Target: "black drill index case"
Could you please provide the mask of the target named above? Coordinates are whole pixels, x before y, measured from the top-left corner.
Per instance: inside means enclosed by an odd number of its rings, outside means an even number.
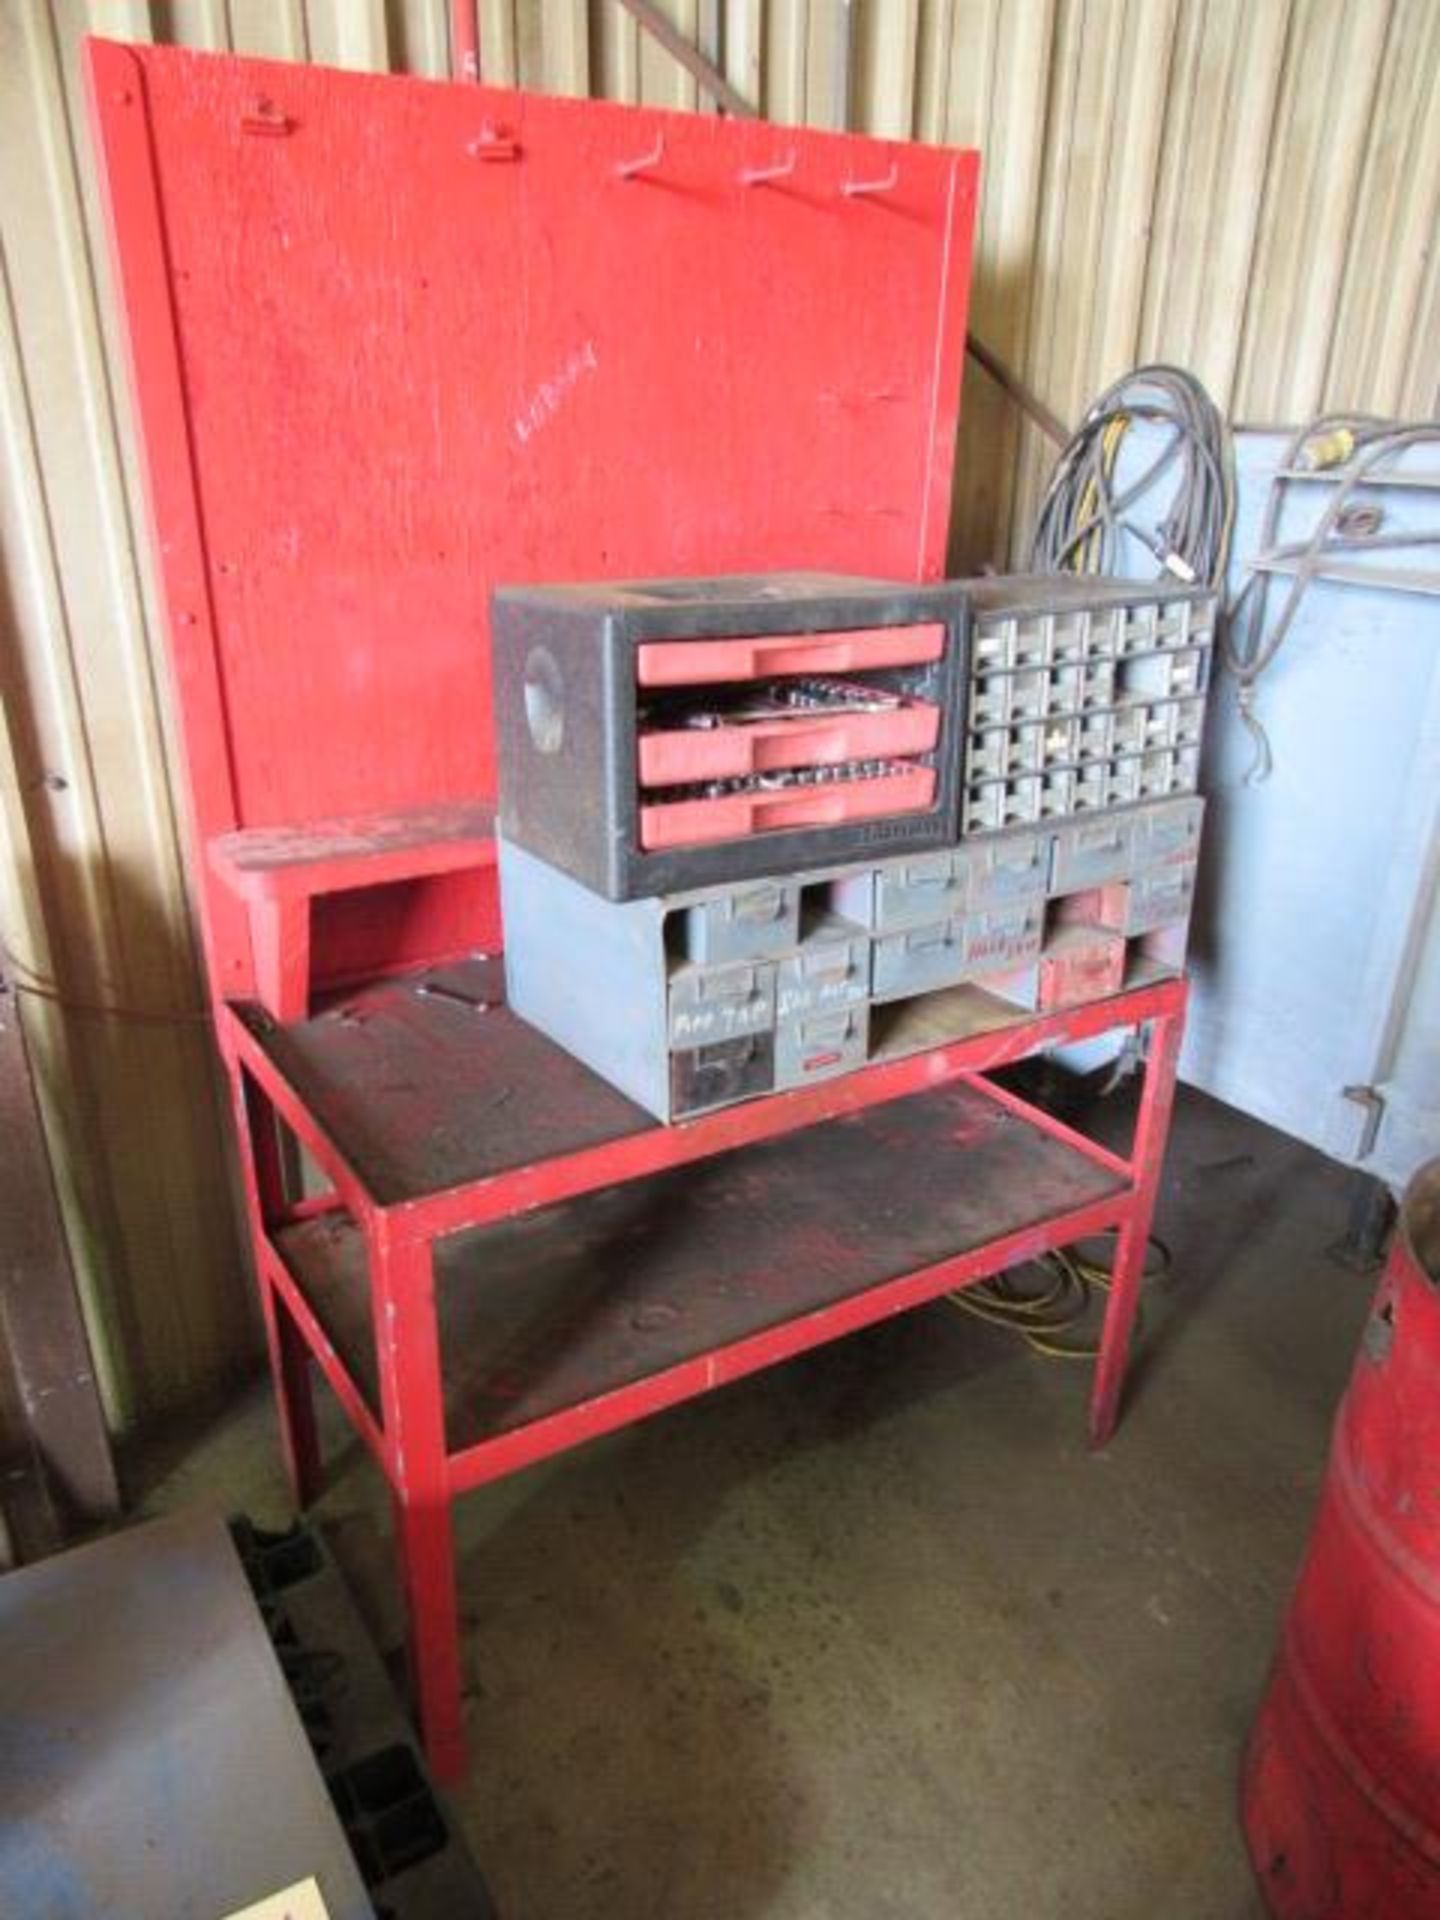
[[[957,834],[963,693],[968,679],[969,597],[960,583],[928,585],[801,572],[768,575],[500,588],[493,602],[493,673],[500,770],[500,828],[505,837],[609,899],[620,900],[952,844]]]

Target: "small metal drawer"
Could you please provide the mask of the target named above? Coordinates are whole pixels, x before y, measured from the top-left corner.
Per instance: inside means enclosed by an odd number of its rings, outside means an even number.
[[[1047,941],[1038,963],[1034,1004],[1039,1011],[1053,1011],[1087,1003],[1119,993],[1124,986],[1126,941],[1120,933],[1095,925],[1077,925],[1062,928]]]
[[[868,1005],[861,1004],[802,1016],[792,1020],[782,1020],[776,1027],[774,1060],[775,1086],[780,1089],[798,1086],[852,1071],[865,1063],[868,1049]]]
[[[1144,818],[1144,836],[1142,845],[1137,834],[1137,866],[1150,867],[1177,861],[1193,860],[1197,857],[1204,810],[1204,800],[1193,798],[1170,802],[1148,809]]]
[[[971,913],[1014,900],[1044,895],[1049,871],[1049,835],[1041,833],[1021,833],[975,844],[961,851],[958,859],[963,869],[966,906]]]
[[[1043,937],[1045,910],[1043,898],[1037,897],[996,906],[967,916],[961,926],[961,946],[966,977],[1023,965],[1039,953]]]
[[[764,958],[796,946],[798,939],[798,886],[768,880],[729,891],[690,905],[682,911],[684,953],[690,961],[704,965]]]
[[[776,968],[773,962],[708,968],[684,966],[670,977],[668,1003],[668,1033],[671,1049],[692,1048],[770,1029],[774,1025]]]
[[[1197,865],[1194,860],[1151,869],[1136,876],[1126,890],[1128,897],[1121,931],[1133,937],[1187,921],[1193,902]]]
[[[781,1022],[803,1015],[866,1001],[870,990],[871,964],[871,941],[867,934],[824,926],[813,933],[798,950],[778,962],[776,990],[776,1021]]]
[[[1050,894],[1058,895],[1084,890],[1128,877],[1134,863],[1136,822],[1132,816],[1089,820],[1058,827],[1054,836],[1049,885]]]
[[[928,926],[890,933],[875,939],[872,967],[872,992],[875,999],[904,997],[960,983],[967,973],[963,919],[958,916]]]
[[[948,851],[885,862],[870,872],[840,880],[831,893],[836,912],[857,923],[886,931],[912,926],[922,926],[965,910],[965,873],[957,854]]]
[[[774,1083],[774,1034],[767,1031],[671,1054],[670,1061],[670,1118],[676,1119],[772,1091]]]

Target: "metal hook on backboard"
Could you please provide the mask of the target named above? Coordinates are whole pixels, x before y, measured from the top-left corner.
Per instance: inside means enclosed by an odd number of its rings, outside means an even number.
[[[466,142],[465,151],[473,157],[486,162],[516,160],[520,154],[520,144],[507,127],[487,120],[482,125],[478,135]]]
[[[797,161],[796,153],[792,150],[784,161],[770,166],[743,169],[738,176],[742,185],[749,187],[767,184],[790,177],[795,172]]]
[[[618,163],[615,170],[621,179],[629,179],[639,177],[655,169],[663,159],[665,151],[665,137],[663,131],[657,134],[655,145],[651,151],[634,159]]]
[[[878,196],[892,191],[898,184],[898,163],[893,163],[887,175],[881,178],[869,180],[847,180],[842,185],[841,192],[848,197]]]
[[[295,122],[267,97],[261,96],[253,100],[241,116],[240,123],[242,132],[272,137],[285,137],[294,130]]]

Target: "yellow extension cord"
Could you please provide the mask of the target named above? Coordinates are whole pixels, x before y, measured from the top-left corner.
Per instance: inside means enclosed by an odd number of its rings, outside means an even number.
[[[1131,423],[1129,414],[1121,413],[1108,423],[1101,438],[1101,458],[1107,486],[1112,483],[1121,446]],[[1090,576],[1102,571],[1103,551],[1103,531],[1098,526],[1086,542],[1077,571]],[[1083,525],[1096,511],[1098,504],[1097,490],[1093,480],[1088,481],[1080,497],[1077,524]],[[1228,551],[1234,523],[1235,505],[1234,491],[1232,487],[1224,498],[1223,551]],[[1333,460],[1337,455],[1327,442],[1322,442],[1325,460]]]
[[[1029,1264],[1046,1277],[1047,1284],[1041,1291],[1027,1292],[1017,1286],[1009,1273],[945,1296],[953,1305],[983,1321],[1018,1333],[1036,1353],[1055,1359],[1093,1359],[1099,1352],[1098,1343],[1079,1343],[1063,1338],[1078,1327],[1088,1313],[1094,1293],[1108,1293],[1113,1282],[1109,1266],[1068,1250],[1056,1250]],[[1144,1280],[1159,1279],[1171,1270],[1171,1256],[1165,1244],[1152,1236],[1148,1243]]]
[[[1101,442],[1103,467],[1107,485],[1112,481],[1119,449],[1129,425],[1129,416],[1121,414],[1111,421],[1104,431]],[[1097,527],[1087,542],[1081,572],[1092,575],[1100,571],[1103,551],[1101,530]],[[1095,484],[1090,480],[1081,495],[1079,524],[1083,524],[1095,512],[1098,502]]]

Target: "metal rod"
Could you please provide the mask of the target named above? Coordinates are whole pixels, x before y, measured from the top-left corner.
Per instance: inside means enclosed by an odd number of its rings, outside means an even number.
[[[450,14],[451,70],[455,79],[477,83],[481,80],[478,0],[451,0]]]
[[[834,41],[832,71],[832,107],[835,127],[842,131],[850,131],[854,85],[855,9],[852,0],[839,0],[837,30]]]
[[[455,1005],[471,1013],[483,1013],[491,1010],[496,1003],[492,1000],[475,997],[440,983],[421,981],[416,986],[417,995],[423,998]]]
[[[1069,443],[1070,433],[1063,422],[971,331],[967,334],[966,351],[1013,402],[1055,445],[1063,447]]]
[[[717,103],[725,111],[737,117],[757,118],[757,110],[734,88],[715,64],[681,32],[651,0],[618,0],[619,4],[676,60]]]
[[[1415,593],[1430,596],[1440,595],[1440,569],[1384,567],[1342,562],[1321,562],[1310,570],[1309,577],[1315,581],[1347,586]],[[1296,563],[1290,560],[1261,558],[1250,563],[1255,572],[1290,577],[1296,573]]]

